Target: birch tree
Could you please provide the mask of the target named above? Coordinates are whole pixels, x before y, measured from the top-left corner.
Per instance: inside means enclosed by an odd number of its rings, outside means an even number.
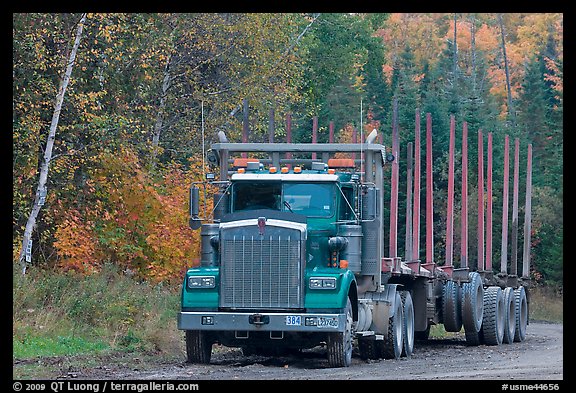
[[[39,212],[46,198],[47,189],[46,188],[50,163],[52,158],[52,152],[56,136],[56,132],[66,90],[70,79],[78,48],[80,44],[83,29],[87,14],[83,13],[77,26],[76,34],[74,43],[66,64],[65,73],[58,90],[53,114],[43,158],[41,165],[40,175],[33,206],[26,225],[19,260],[22,270],[22,274],[26,273],[27,264],[31,262],[30,258],[32,242],[32,235]]]

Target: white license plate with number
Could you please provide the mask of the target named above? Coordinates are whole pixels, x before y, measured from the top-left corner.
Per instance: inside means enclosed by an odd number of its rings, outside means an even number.
[[[301,324],[302,317],[300,316],[292,315],[288,315],[290,316],[286,316],[286,325],[291,326],[300,326]]]
[[[338,327],[338,319],[335,317],[319,317],[318,320],[318,326],[321,327]]]

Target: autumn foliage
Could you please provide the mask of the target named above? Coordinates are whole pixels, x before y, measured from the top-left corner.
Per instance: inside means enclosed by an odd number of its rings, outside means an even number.
[[[468,123],[470,137],[479,129],[494,133],[496,147],[506,134],[521,140],[522,148],[533,143],[534,161],[533,237],[534,267],[547,280],[562,281],[563,120],[563,14],[555,13],[312,13],[89,13],[62,107],[49,166],[46,198],[32,234],[31,266],[95,274],[108,262],[140,280],[180,282],[184,269],[197,264],[200,256],[199,232],[188,228],[189,185],[202,179],[209,163],[203,166],[203,150],[218,140],[217,131],[224,130],[230,142],[240,142],[244,128],[243,103],[248,103],[249,142],[266,142],[270,126],[275,127],[275,142],[285,141],[288,135],[287,114],[291,114],[292,143],[310,142],[313,117],[317,117],[319,142],[328,140],[328,124],[333,121],[335,143],[353,143],[378,129],[377,143],[391,146],[392,102],[397,101],[401,156],[405,157],[407,142],[413,139],[415,110],[420,110],[423,134],[426,113],[430,113],[433,125],[434,187],[442,190],[450,116]],[[16,261],[22,248],[27,220],[33,207],[56,94],[61,83],[80,13],[17,13],[13,15],[13,199],[13,256]],[[436,224],[442,226],[442,193],[435,193]],[[210,215],[214,188],[206,189],[207,203],[201,206],[202,215]],[[506,77],[501,32],[505,37],[509,78]],[[495,161],[495,179],[501,179],[502,166]],[[471,137],[470,160],[475,159],[475,141]]]
[[[58,266],[65,270],[74,270],[86,273],[96,272],[105,262],[110,261],[122,267],[126,272],[155,281],[168,281],[180,278],[183,271],[194,264],[199,254],[198,234],[188,227],[188,189],[191,181],[200,179],[200,166],[196,164],[185,169],[179,164],[171,164],[162,169],[156,181],[141,167],[135,154],[125,149],[119,154],[102,153],[99,157],[100,165],[93,169],[85,194],[91,200],[81,209],[63,209],[60,202],[62,220],[56,228],[54,245],[59,255]]]

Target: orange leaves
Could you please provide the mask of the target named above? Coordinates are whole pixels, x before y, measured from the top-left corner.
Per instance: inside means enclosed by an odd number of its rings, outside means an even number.
[[[139,165],[137,156],[130,149],[121,149],[120,153],[113,154],[104,152],[98,155],[99,166],[90,173],[89,187],[91,196],[98,199],[82,210],[77,208],[67,209],[63,206],[58,209],[60,217],[55,236],[60,268],[67,270],[71,269],[86,273],[96,271],[103,262],[108,261],[129,269],[139,276],[154,281],[180,281],[182,272],[200,256],[199,233],[190,229],[188,225],[188,192],[191,182],[202,179],[201,160],[195,159],[192,168],[188,170],[179,165],[174,164],[160,170],[157,183],[153,181],[149,173]]]
[[[544,55],[544,59],[546,66],[548,72],[544,74],[544,79],[552,83],[552,88],[555,93],[555,97],[558,101],[562,101],[563,89],[563,72],[555,61]],[[557,109],[557,105],[554,105],[554,109]]]
[[[59,266],[66,270],[75,270],[84,273],[90,273],[97,269],[101,262],[98,257],[96,247],[96,241],[93,224],[87,220],[79,211],[75,209],[64,211],[64,216],[61,222],[57,225],[54,246],[58,252],[60,259]]]

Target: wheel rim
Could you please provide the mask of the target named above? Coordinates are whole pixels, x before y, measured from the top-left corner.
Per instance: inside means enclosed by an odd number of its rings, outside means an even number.
[[[513,342],[514,337],[515,333],[515,305],[514,290],[511,286],[504,289],[505,318],[505,322],[504,335],[503,342],[508,344]]]
[[[481,285],[478,285],[476,291],[476,311],[475,309],[476,327],[479,332],[482,323],[483,311],[484,304],[483,303],[483,289]]]
[[[346,325],[344,335],[343,335],[346,364],[350,364],[351,362],[353,346],[352,332],[353,320],[350,306],[347,309]]]
[[[527,302],[526,295],[524,287],[520,286],[520,287],[514,290],[515,298],[515,319],[516,329],[514,339],[514,341],[519,342],[525,340],[526,328],[528,319],[528,315]]]
[[[397,353],[401,354],[403,347],[403,339],[404,321],[402,302],[400,296],[398,295],[396,301],[397,306],[396,311],[394,317],[394,328],[395,332],[394,336],[395,344],[395,349]]]
[[[404,345],[405,343],[404,349],[405,355],[408,356],[412,353],[414,345],[414,314],[413,305],[410,293],[406,292],[404,300]]]

